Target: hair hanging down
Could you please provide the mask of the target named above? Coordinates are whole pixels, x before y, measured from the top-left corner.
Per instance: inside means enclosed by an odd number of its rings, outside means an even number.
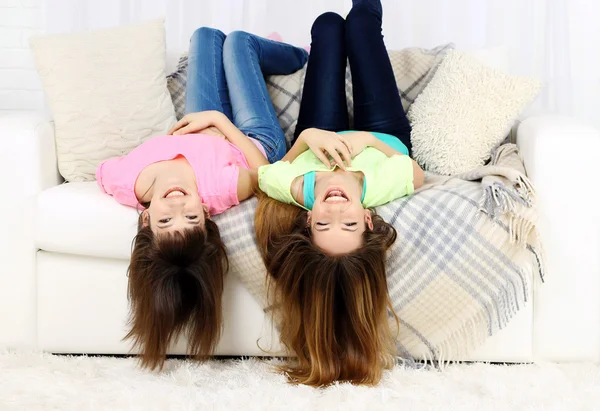
[[[221,333],[223,278],[228,268],[228,263],[224,245],[220,237],[219,229],[213,221],[206,219],[205,230],[197,228],[155,236],[150,227],[143,227],[141,215],[128,270],[128,294],[130,301],[130,331],[124,339],[133,339],[134,347],[141,351],[141,366],[152,369],[162,369],[169,344],[182,334],[187,333],[189,345],[189,354],[200,360],[204,359],[213,352]]]
[[[281,203],[261,193],[255,219],[257,239],[268,272],[274,281],[270,282],[270,295],[276,316],[281,328],[281,340],[297,357],[297,361],[281,368],[293,382],[316,386],[328,385],[336,381],[346,381],[358,384],[377,384],[381,378],[383,369],[393,367],[395,355],[395,336],[388,323],[390,314],[396,319],[388,293],[385,268],[386,252],[396,239],[396,230],[379,216],[373,215],[373,230],[365,230],[363,246],[350,254],[338,256],[328,256],[312,243],[306,221],[306,212],[298,207]]]

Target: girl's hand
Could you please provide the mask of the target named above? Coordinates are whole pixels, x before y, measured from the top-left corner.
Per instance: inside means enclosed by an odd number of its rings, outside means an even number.
[[[170,135],[180,135],[196,133],[200,131],[212,127],[218,120],[218,116],[223,114],[217,111],[202,111],[204,112],[190,113],[186,115],[174,125],[168,133]]]
[[[351,166],[351,159],[352,157],[349,143],[344,136],[328,131],[316,129],[307,129],[302,134],[305,143],[316,156],[325,166],[330,167],[336,163],[342,170],[346,170],[346,166]],[[332,159],[327,158],[328,154]]]
[[[198,130],[198,134],[205,134],[215,136],[223,139],[227,139],[225,135],[216,127],[212,126],[202,130]]]
[[[345,137],[349,145],[350,150],[352,158],[356,157],[359,154],[367,147],[373,145],[373,140],[375,137],[369,132],[365,132],[359,131],[357,132],[345,133],[343,136]]]

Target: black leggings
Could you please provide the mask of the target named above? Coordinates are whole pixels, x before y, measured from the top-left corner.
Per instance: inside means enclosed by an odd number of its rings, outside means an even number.
[[[354,129],[361,131],[369,131],[385,133],[396,136],[411,151],[410,135],[411,127],[404,112],[391,64],[381,33],[382,13],[380,0],[353,0],[353,7],[345,20],[338,14],[330,12],[320,15],[313,24],[311,32],[312,42],[295,138],[304,130],[312,127],[336,132],[350,129],[346,102],[345,85],[346,62],[348,58],[352,75],[354,107]]]

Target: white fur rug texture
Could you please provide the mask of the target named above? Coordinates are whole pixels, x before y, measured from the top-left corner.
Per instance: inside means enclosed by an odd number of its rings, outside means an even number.
[[[365,387],[341,384],[319,389],[288,384],[284,375],[272,371],[277,360],[214,360],[201,364],[186,360],[169,360],[161,373],[140,370],[135,359],[106,357],[58,356],[34,352],[0,351],[0,411],[71,410],[142,410],[146,411],[231,410],[283,410],[287,411],[328,410],[479,410],[600,410],[600,366],[596,364],[539,364],[531,365],[456,364],[448,366],[442,371],[431,368],[418,369],[399,366],[386,373],[377,387]]]

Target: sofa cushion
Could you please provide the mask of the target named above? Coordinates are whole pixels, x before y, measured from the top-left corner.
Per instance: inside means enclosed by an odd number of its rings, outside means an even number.
[[[96,168],[102,161],[112,157],[124,155],[152,136],[165,134],[175,122],[175,112],[167,87],[165,72],[165,28],[162,19],[146,23],[79,33],[41,36],[31,39],[31,47],[44,89],[56,126],[56,148],[60,173],[67,181],[94,181]]]
[[[501,71],[484,65],[477,59],[466,53],[450,50],[429,85],[420,95],[407,113],[412,126],[411,140],[413,148],[412,157],[426,170],[445,175],[452,175],[467,172],[483,164],[489,159],[493,148],[497,147],[505,138],[520,113],[536,96],[541,86],[540,82],[534,78],[510,75]]]
[[[387,257],[387,280],[391,301],[401,322],[398,346],[402,355],[417,358],[459,358],[483,342],[486,336],[506,326],[513,315],[524,306],[530,288],[529,273],[540,260],[536,235],[530,236],[527,248],[510,242],[509,222],[506,216],[499,216],[501,226],[480,210],[482,187],[479,183],[428,175],[426,186],[411,196],[396,200],[378,208],[379,214],[396,228],[398,236]],[[136,211],[117,204],[93,183],[70,183],[47,190],[38,197],[36,243],[42,250],[87,256],[107,257],[126,261],[136,228]],[[228,253],[230,274],[237,276],[266,311],[269,307],[265,285],[265,271],[255,239],[254,218],[257,200],[253,198],[215,217]]]
[[[53,187],[44,191],[38,196],[36,204],[35,225],[36,229],[35,236],[36,246],[40,249],[47,251],[79,255],[120,259],[129,259],[132,241],[137,231],[137,213],[134,209],[119,204],[111,197],[103,193],[96,182],[82,182],[80,183],[68,183]]]

